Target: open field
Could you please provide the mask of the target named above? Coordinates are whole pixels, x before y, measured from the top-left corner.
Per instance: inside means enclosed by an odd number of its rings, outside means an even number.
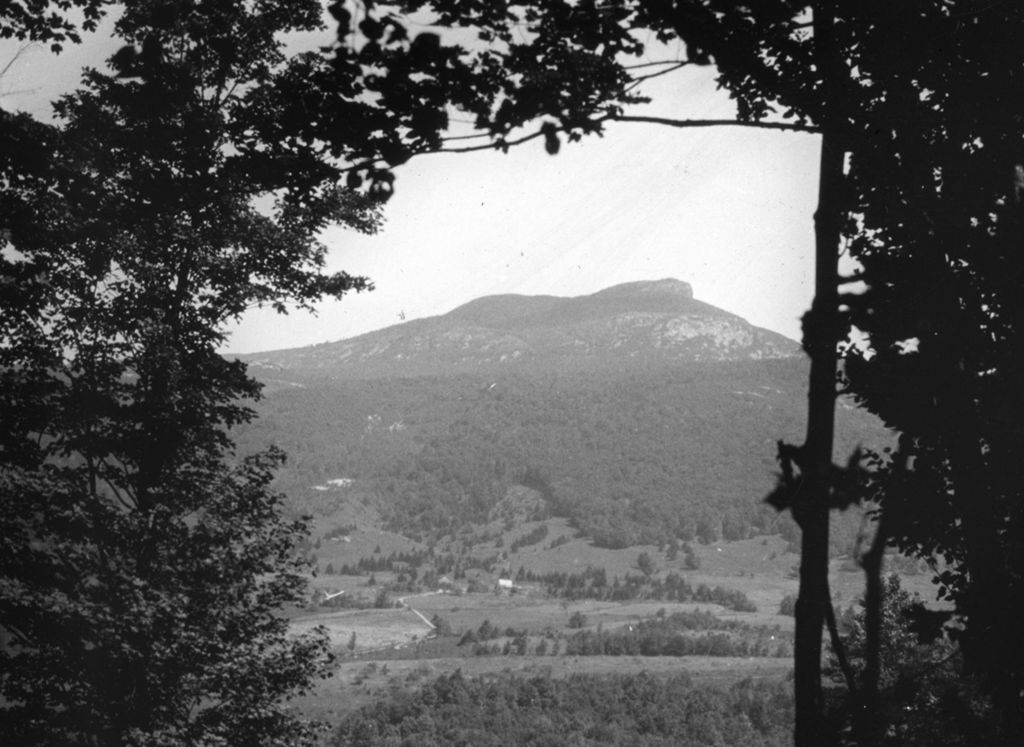
[[[547,630],[566,631],[569,617],[578,610],[586,616],[588,628],[601,624],[606,630],[651,616],[663,608],[668,614],[703,609],[716,613],[722,611],[722,607],[712,604],[641,601],[620,603],[586,600],[567,602],[552,599],[523,596],[500,596],[489,594],[467,594],[459,596],[448,595],[410,596],[406,601],[429,618],[436,614],[446,620],[455,632],[478,627],[486,620],[502,629],[509,627],[539,633]]]
[[[319,626],[325,627],[329,634],[332,648],[339,650],[347,646],[355,632],[357,651],[373,650],[409,644],[429,633],[432,629],[409,609],[395,609],[377,610],[348,610],[304,616],[291,621],[292,632],[300,634]]]

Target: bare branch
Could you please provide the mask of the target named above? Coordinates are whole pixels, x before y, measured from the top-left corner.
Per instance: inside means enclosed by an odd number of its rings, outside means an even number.
[[[720,126],[735,126],[762,129],[784,130],[811,133],[821,133],[817,126],[794,123],[755,121],[744,121],[732,119],[714,119],[700,120],[628,115],[609,115],[607,119],[611,121],[656,124],[679,128],[713,127]]]
[[[625,91],[631,91],[643,82],[669,74],[691,63],[684,61],[672,66],[649,74],[638,76],[632,79],[631,83],[626,87]]]
[[[743,121],[732,119],[676,119],[657,117],[607,114],[588,122],[592,125],[601,125],[607,122],[626,122],[656,124],[678,128],[689,128],[729,126],[813,133],[819,133],[820,129],[814,126],[794,123],[751,121]],[[460,153],[479,152],[491,150],[504,150],[538,138],[545,134],[543,129],[511,140],[490,141],[477,145],[471,145],[456,147],[444,147],[416,152],[415,156],[445,153]],[[381,158],[362,161],[337,170],[341,173],[376,167]],[[470,140],[487,137],[486,133],[447,137],[444,142]],[[559,131],[566,132],[563,127]]]
[[[17,50],[0,71],[0,78],[6,75],[23,54],[33,47],[38,45],[34,42],[27,42],[19,45]]]
[[[669,65],[680,67],[687,64],[691,64],[688,60],[672,59],[670,60],[653,61],[631,65],[626,65],[621,69],[628,70],[632,70],[658,66]]]

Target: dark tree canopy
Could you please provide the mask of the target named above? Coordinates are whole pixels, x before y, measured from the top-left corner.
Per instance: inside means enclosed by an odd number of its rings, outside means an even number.
[[[1024,656],[1016,612],[1024,602],[1024,536],[1021,463],[1024,431],[1021,427],[1024,311],[1020,290],[1024,281],[1024,215],[1021,203],[1024,168],[1022,53],[1018,41],[1024,29],[1024,12],[1015,6],[989,9],[978,3],[960,3],[955,13],[891,8],[885,17],[916,24],[926,36],[946,40],[940,45],[908,45],[898,38],[863,38],[864,71],[872,76],[897,68],[902,75],[889,77],[890,94],[870,101],[876,120],[908,124],[879,131],[858,150],[850,175],[854,214],[860,223],[850,242],[851,254],[861,263],[868,290],[849,299],[850,321],[870,336],[870,349],[850,349],[846,367],[849,389],[870,409],[907,436],[876,481],[882,533],[906,551],[943,560],[937,579],[966,621],[961,640],[969,668],[982,674],[1001,700],[1007,729],[1019,729],[1024,703],[1020,698]]]
[[[93,31],[102,17],[110,0],[6,0],[0,13],[0,39],[15,39],[48,42],[53,51],[60,51],[66,42],[78,43],[82,40],[78,30]]]
[[[86,70],[81,88],[58,102],[56,127],[5,113],[0,135],[15,147],[3,149],[0,225],[5,241],[0,267],[0,397],[4,414],[0,437],[0,629],[5,634],[0,656],[0,741],[11,744],[279,744],[302,740],[307,732],[283,707],[283,699],[303,690],[328,662],[323,636],[290,637],[279,607],[303,601],[306,564],[297,546],[307,529],[304,521],[289,517],[270,483],[280,452],[235,457],[229,428],[253,416],[245,402],[260,390],[241,365],[217,354],[227,323],[254,305],[308,308],[319,299],[369,287],[366,279],[323,272],[326,249],[316,238],[322,227],[339,223],[372,232],[380,219],[375,203],[344,188],[323,144],[305,140],[289,103],[313,94],[305,74],[319,57],[285,52],[282,35],[320,27],[318,2],[233,4],[140,2],[123,10],[115,31],[128,44],[111,61],[113,73]]]

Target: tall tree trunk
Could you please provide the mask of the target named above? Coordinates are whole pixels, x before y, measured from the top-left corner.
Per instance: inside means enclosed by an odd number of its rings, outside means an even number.
[[[821,119],[822,138],[820,159],[818,204],[815,214],[815,294],[811,309],[804,318],[803,345],[811,360],[806,438],[801,452],[803,484],[792,505],[793,516],[801,529],[800,587],[795,612],[794,670],[796,717],[794,737],[796,747],[820,747],[827,742],[824,725],[821,662],[825,605],[831,603],[827,590],[831,474],[835,416],[838,321],[839,242],[842,228],[842,192],[845,152],[835,125],[835,86],[834,0],[824,0],[814,7],[815,54],[827,96]]]
[[[811,358],[806,439],[802,451],[804,483],[792,507],[794,517],[801,529],[800,589],[796,607],[795,668],[796,722],[795,742],[798,747],[818,747],[823,744],[822,719],[821,656],[825,605],[831,603],[827,594],[829,531],[829,492],[831,480],[836,394],[838,287],[838,246],[841,223],[840,189],[843,177],[844,152],[835,137],[826,132],[822,139],[818,209],[815,216],[816,250],[816,281],[815,298],[804,324],[804,346]]]

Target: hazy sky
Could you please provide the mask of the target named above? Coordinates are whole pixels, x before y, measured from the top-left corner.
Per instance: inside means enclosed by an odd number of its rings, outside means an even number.
[[[338,340],[409,319],[443,313],[476,297],[497,293],[580,295],[626,281],[674,277],[692,283],[696,297],[793,338],[799,338],[799,318],[810,304],[813,279],[813,213],[815,201],[818,138],[811,135],[731,127],[681,130],[652,124],[612,124],[605,136],[564,145],[559,156],[547,156],[540,141],[533,141],[509,152],[422,156],[397,169],[396,194],[385,208],[385,228],[372,238],[337,229],[326,232],[330,268],[370,276],[377,290],[321,305],[317,316],[255,311],[234,328],[226,351],[249,352]],[[0,82],[3,106],[45,115],[46,103],[75,82],[81,63],[98,64],[114,47],[95,37],[54,62],[45,50],[30,51]],[[724,118],[733,111],[727,97],[715,88],[709,68],[676,73],[651,82],[646,89],[656,101],[638,112],[684,118]],[[10,44],[0,46],[0,70],[13,53]]]

